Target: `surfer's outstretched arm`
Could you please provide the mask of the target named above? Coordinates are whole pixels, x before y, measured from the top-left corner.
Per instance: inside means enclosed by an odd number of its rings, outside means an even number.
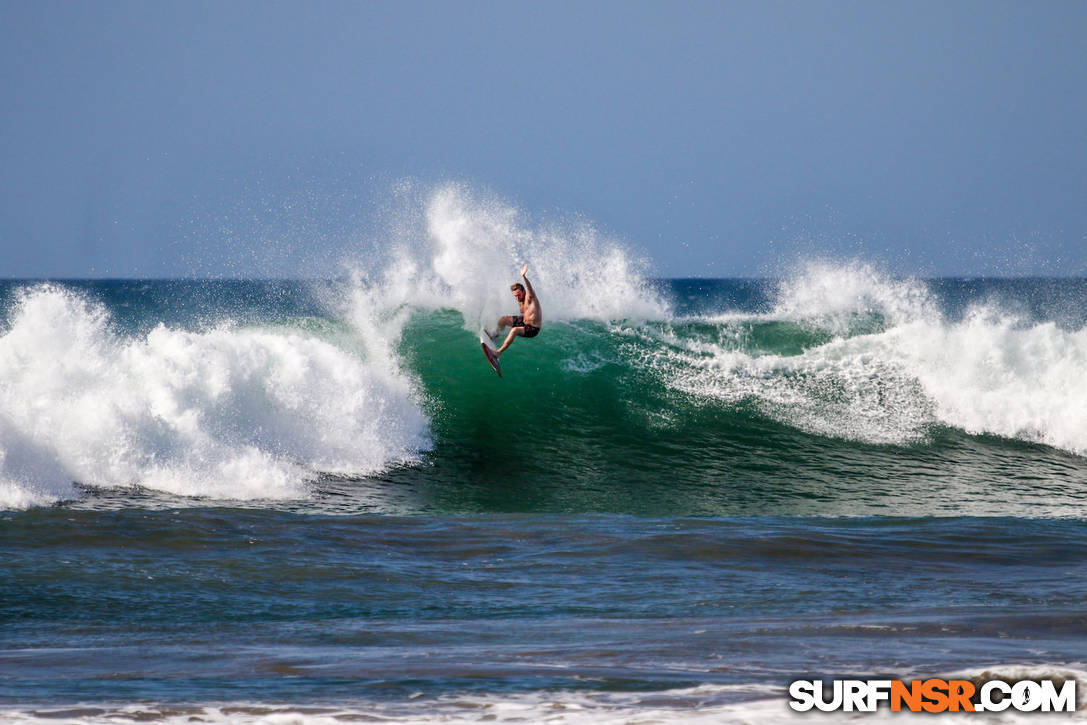
[[[528,295],[535,300],[536,296],[534,290],[526,275],[527,275],[527,264],[524,264],[521,271],[521,276],[525,284]]]

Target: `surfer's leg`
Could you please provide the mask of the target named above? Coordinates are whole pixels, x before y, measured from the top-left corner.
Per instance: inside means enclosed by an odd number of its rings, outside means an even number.
[[[497,350],[495,352],[496,357],[500,356],[512,343],[515,337],[524,335],[524,327],[513,327],[508,334],[505,341],[501,347]]]
[[[504,328],[508,328],[513,326],[514,318],[511,316],[503,316],[498,319],[496,329],[495,336],[501,332]]]

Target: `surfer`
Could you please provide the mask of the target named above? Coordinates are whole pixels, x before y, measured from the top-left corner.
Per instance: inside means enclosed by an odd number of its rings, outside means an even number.
[[[526,276],[528,265],[524,264],[521,270],[521,278],[525,284],[517,283],[511,285],[511,290],[518,303],[521,314],[514,316],[502,316],[498,322],[499,331],[504,327],[509,327],[510,331],[501,347],[495,351],[495,358],[499,356],[510,346],[516,337],[521,336],[531,338],[539,334],[542,318],[541,306],[532,286]]]

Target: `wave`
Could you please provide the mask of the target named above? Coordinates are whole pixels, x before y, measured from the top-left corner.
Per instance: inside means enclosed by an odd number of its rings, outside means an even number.
[[[153,304],[142,301],[144,284],[111,292],[104,300],[74,285],[23,285],[10,299],[0,338],[0,508],[23,508],[79,497],[78,484],[107,488],[142,487],[172,494],[234,500],[305,499],[326,473],[361,480],[407,465],[421,477],[438,476],[445,482],[504,480],[514,475],[570,488],[660,478],[711,484],[745,474],[781,482],[811,471],[871,466],[854,446],[926,447],[948,430],[1039,444],[1087,457],[1087,324],[1041,316],[991,294],[952,292],[932,282],[894,278],[865,263],[810,263],[778,282],[649,281],[646,262],[581,219],[534,223],[516,208],[458,185],[446,185],[411,198],[392,218],[377,250],[353,262],[344,281],[307,285],[307,295],[321,299],[317,316],[299,316],[297,303],[257,316],[247,306],[260,306],[255,286],[241,302],[220,290],[214,308],[187,319],[182,311],[200,296],[197,282],[164,288],[180,300],[173,310],[159,288]],[[545,326],[538,339],[517,341],[503,360],[508,377],[497,380],[479,353],[475,332],[516,309],[508,288],[524,261],[543,302]],[[292,301],[292,290],[278,284],[275,298]],[[518,450],[512,469],[502,458]],[[801,449],[804,463],[787,463]]]

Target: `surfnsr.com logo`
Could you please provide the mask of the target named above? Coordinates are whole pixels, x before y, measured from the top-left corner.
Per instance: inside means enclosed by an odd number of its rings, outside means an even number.
[[[1000,712],[1010,708],[1022,712],[1073,712],[1076,707],[1076,681],[1026,680],[1011,683],[999,680],[990,680],[978,687],[970,680],[947,680],[931,678],[926,680],[913,680],[908,683],[897,680],[834,680],[828,683],[818,680],[796,680],[789,686],[790,706],[794,711],[807,712],[814,708],[821,711],[874,712],[885,702],[891,710],[934,713],[951,712]]]

